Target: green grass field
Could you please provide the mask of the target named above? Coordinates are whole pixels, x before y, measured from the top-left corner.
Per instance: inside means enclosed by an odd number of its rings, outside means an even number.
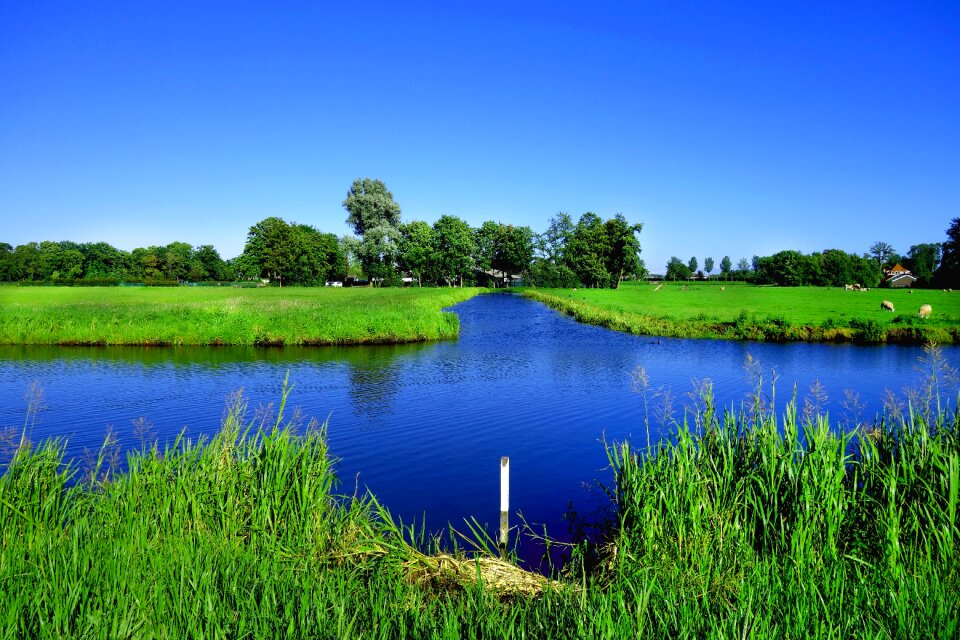
[[[649,445],[612,444],[607,451],[616,476],[609,510],[600,520],[601,539],[575,547],[564,571],[551,580],[498,559],[481,536],[476,554],[440,549],[430,537],[398,525],[372,496],[340,496],[322,427],[287,421],[282,400],[276,417],[248,419],[242,397],[231,403],[220,433],[208,443],[180,441],[165,449],[150,446],[128,457],[128,472],[115,474],[116,444],[109,440],[85,462],[66,464],[63,443],[49,442],[35,448],[13,437],[0,457],[0,638],[676,638],[949,638],[960,634],[960,419],[933,392],[912,410],[846,434],[823,417],[787,408],[778,421],[770,407],[751,414],[716,416],[708,395],[701,394],[702,407],[665,442]]]
[[[686,285],[670,282],[657,289],[657,284],[625,283],[620,289],[526,290],[525,295],[565,312],[584,322],[633,333],[665,336],[774,340],[891,342],[922,344],[931,341],[947,344],[960,343],[960,291],[876,289],[860,292],[836,288],[751,286],[738,283],[699,283]],[[929,319],[920,319],[917,312],[922,304],[931,304],[933,311]],[[892,313],[881,309],[884,299],[893,302],[896,310]]]
[[[219,288],[144,288],[0,287],[0,344],[49,345],[291,345],[401,343],[446,339],[458,336],[459,324],[457,315],[440,310],[478,294],[480,289],[268,288],[257,289]]]

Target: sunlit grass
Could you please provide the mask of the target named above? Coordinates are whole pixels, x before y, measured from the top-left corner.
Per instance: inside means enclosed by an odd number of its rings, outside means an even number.
[[[107,288],[1,287],[0,292],[0,344],[205,345],[294,345],[404,343],[446,339],[457,336],[460,326],[455,314],[440,311],[477,294],[479,289],[269,288],[260,289],[208,288]]]
[[[921,344],[931,341],[960,344],[960,293],[935,290],[904,290],[876,289],[862,292],[820,287],[764,287],[718,282],[685,284],[670,282],[662,284],[626,283],[619,289],[525,290],[525,295],[570,315],[580,321],[630,333],[679,337],[779,340],[886,342]],[[917,312],[922,304],[931,304],[934,311],[929,319],[920,319]],[[884,299],[893,302],[896,310],[892,313],[881,309]]]

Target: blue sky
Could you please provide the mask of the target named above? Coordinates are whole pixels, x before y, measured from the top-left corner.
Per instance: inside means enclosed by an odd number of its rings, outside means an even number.
[[[955,2],[785,3],[484,3],[482,7],[395,2],[352,6],[314,2],[36,2],[0,0],[0,240],[15,244],[43,240],[106,241],[125,249],[179,240],[215,246],[226,259],[241,252],[248,227],[271,214],[338,234],[348,232],[341,202],[354,177],[380,177],[392,191],[407,221],[456,214],[476,226],[489,218],[542,230],[555,212],[616,214],[642,224],[643,257],[652,271],[662,271],[669,256],[747,258],[789,248],[807,252],[834,247],[861,254],[880,239],[904,253],[911,244],[943,241],[951,219],[960,216],[960,4]]]

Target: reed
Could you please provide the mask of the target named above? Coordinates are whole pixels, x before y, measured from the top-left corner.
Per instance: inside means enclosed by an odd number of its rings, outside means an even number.
[[[241,289],[229,287],[126,288],[0,287],[0,344],[49,345],[255,345],[260,346],[374,344],[417,342],[447,339],[458,336],[459,324],[456,315],[441,310],[480,293],[480,289],[449,289],[287,288]]]
[[[618,514],[601,547],[580,557],[606,592],[639,594],[632,612],[659,635],[735,637],[955,637],[960,630],[960,576],[957,552],[960,530],[957,512],[960,477],[960,421],[955,411],[911,412],[898,420],[884,420],[844,433],[834,429],[823,415],[804,420],[791,402],[778,422],[772,413],[727,415],[708,420],[695,429],[685,420],[670,442],[660,443],[653,451],[636,451],[626,442],[607,449],[617,482],[611,494]]]

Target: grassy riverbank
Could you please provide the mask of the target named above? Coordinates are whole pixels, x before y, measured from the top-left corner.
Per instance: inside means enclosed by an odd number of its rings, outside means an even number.
[[[484,553],[473,559],[438,553],[434,545],[398,528],[372,497],[336,497],[336,484],[322,429],[306,427],[298,437],[283,419],[283,401],[274,422],[249,422],[240,398],[231,406],[219,435],[203,446],[182,441],[163,451],[153,449],[130,457],[128,473],[111,474],[112,443],[80,467],[66,468],[57,442],[15,454],[0,481],[0,638],[142,637],[441,638],[832,637],[955,637],[960,630],[960,521],[957,513],[960,484],[960,421],[953,410],[921,408],[842,437],[821,416],[800,417],[790,408],[779,423],[761,404],[755,416],[717,416],[705,391],[697,414],[668,441],[649,447],[612,446],[609,451],[616,475],[611,512],[601,520],[602,543],[579,546],[558,582],[521,571]]]
[[[115,288],[1,287],[0,292],[0,344],[119,345],[316,345],[420,342],[457,337],[460,323],[455,315],[440,310],[478,294],[480,289],[267,288],[259,289],[213,288],[149,288],[133,287]]]
[[[676,337],[793,341],[848,341],[874,343],[924,344],[930,342],[960,345],[960,293],[935,290],[901,290],[877,289],[857,293],[836,288],[752,286],[736,283],[710,283],[690,284],[667,283],[658,289],[656,284],[626,283],[619,289],[525,290],[524,295],[570,315],[580,321],[634,334]],[[934,312],[926,320],[918,317],[919,306],[931,303]],[[896,311],[892,313],[880,308],[883,300],[893,301]]]

